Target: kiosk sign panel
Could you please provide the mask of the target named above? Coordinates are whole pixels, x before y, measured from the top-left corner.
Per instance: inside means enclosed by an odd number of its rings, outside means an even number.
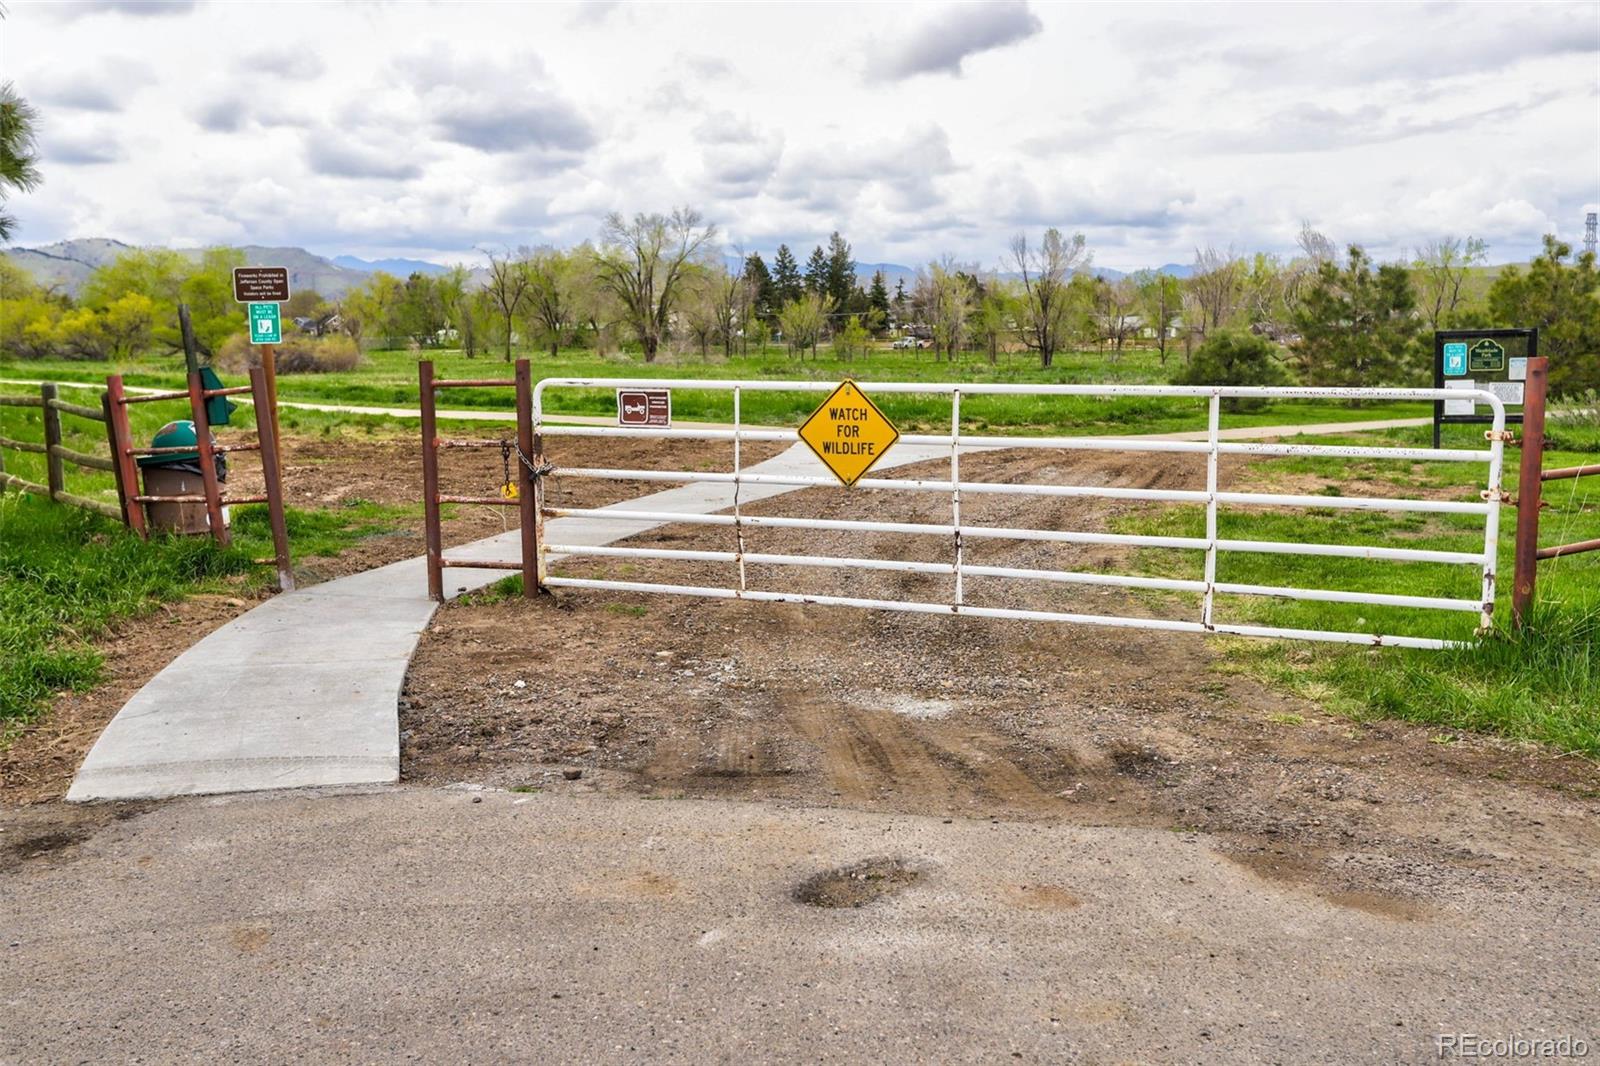
[[[1507,423],[1521,423],[1522,417],[1519,409],[1523,403],[1528,359],[1537,355],[1537,329],[1443,330],[1435,332],[1434,388],[1488,391],[1497,396],[1507,407]],[[1435,402],[1433,434],[1434,446],[1439,447],[1442,425],[1454,423],[1489,423],[1493,420],[1488,408],[1470,396]]]

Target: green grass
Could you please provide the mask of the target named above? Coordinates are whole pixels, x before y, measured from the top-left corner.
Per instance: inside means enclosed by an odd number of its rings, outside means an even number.
[[[776,347],[767,352],[711,360],[662,358],[648,365],[635,353],[601,357],[590,351],[530,352],[535,377],[647,377],[836,381],[847,375],[865,382],[884,381],[1082,384],[1158,384],[1166,382],[1182,361],[1174,352],[1163,369],[1154,350],[1132,349],[1115,358],[1109,353],[1086,351],[1060,353],[1050,370],[1039,368],[1036,356],[1008,355],[994,365],[975,355],[953,362],[936,361],[929,352],[877,351],[862,359],[843,361],[824,348],[820,359],[793,359]],[[1202,429],[1205,425],[1205,401],[1171,398],[976,396],[962,398],[963,425],[973,431],[999,426],[1018,432],[1092,431],[1111,433],[1154,432]],[[458,351],[408,352],[370,351],[363,366],[347,373],[284,376],[279,383],[280,400],[415,407],[418,402],[417,362],[431,358],[441,378],[509,378],[511,371],[498,356],[467,358]],[[1426,405],[1385,403],[1355,408],[1339,403],[1283,401],[1254,412],[1224,415],[1225,427],[1425,416]],[[821,400],[815,392],[764,392],[743,395],[742,419],[766,425],[798,425]],[[946,397],[884,394],[874,398],[903,431],[933,430],[949,425],[950,400]],[[109,366],[67,361],[0,363],[0,377],[102,382]],[[729,393],[679,388],[672,399],[676,419],[725,422],[733,417]],[[561,389],[548,393],[548,410],[559,414],[614,415],[616,397],[607,389]],[[181,368],[169,357],[139,361],[122,367],[128,385],[174,388],[182,386]],[[440,401],[445,407],[509,410],[515,405],[511,389],[450,390]]]
[[[242,506],[233,513],[234,545],[221,549],[207,537],[155,536],[145,542],[115,522],[82,510],[11,491],[0,497],[0,738],[38,715],[55,692],[91,688],[99,679],[103,659],[93,644],[114,621],[144,615],[159,606],[198,592],[251,593],[269,581],[270,571],[251,562],[272,552],[265,506]],[[324,511],[288,510],[287,517],[295,557],[331,556],[368,537],[383,535],[416,523],[409,511],[351,500],[344,505]]]
[[[80,510],[12,492],[0,498],[0,731],[34,718],[54,692],[91,687],[100,677],[101,657],[91,643],[115,620],[138,615],[197,590],[239,589],[251,584],[251,546],[243,538],[231,549],[220,549],[207,538],[156,537],[145,543],[114,522]]]
[[[1355,718],[1392,717],[1528,740],[1600,758],[1600,552],[1539,563],[1537,609],[1520,632],[1509,626],[1515,508],[1502,509],[1495,629],[1481,641],[1473,640],[1477,614],[1235,596],[1217,596],[1217,621],[1456,639],[1468,645],[1440,652],[1224,639],[1224,668],[1257,675]],[[1228,538],[1385,545],[1463,551],[1481,550],[1483,525],[1477,517],[1309,509],[1293,512],[1226,507],[1219,515],[1219,535]],[[1218,557],[1217,581],[1478,599],[1481,579],[1474,567],[1226,552]],[[1351,461],[1297,457],[1258,462],[1250,472],[1253,488],[1278,487],[1291,478],[1306,492],[1306,478],[1328,479],[1324,489],[1354,476],[1403,496],[1420,489],[1462,486],[1455,498],[1471,498],[1470,479],[1481,477],[1483,467],[1459,464]],[[1547,545],[1600,537],[1600,478],[1547,484],[1540,541]],[[1114,520],[1116,531],[1203,536],[1204,514],[1199,507],[1148,508]],[[1135,569],[1148,574],[1199,579],[1203,568],[1199,553],[1148,549],[1135,552]],[[1561,441],[1582,451],[1549,450],[1546,466],[1576,465],[1600,455],[1600,427],[1567,426]],[[1198,616],[1198,597],[1177,594],[1151,596],[1165,612]],[[1377,436],[1390,444],[1422,444],[1426,430],[1394,430]],[[1517,451],[1508,449],[1506,484],[1514,489]]]

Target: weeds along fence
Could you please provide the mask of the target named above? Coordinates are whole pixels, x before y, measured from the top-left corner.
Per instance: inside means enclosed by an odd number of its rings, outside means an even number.
[[[33,408],[40,410],[43,430],[42,441],[28,441],[0,435],[0,493],[10,488],[46,497],[56,502],[82,508],[126,522],[128,518],[125,508],[67,490],[66,466],[102,471],[118,475],[108,402],[104,395],[99,408],[72,403],[61,399],[57,382],[41,383],[38,396],[0,396],[0,407]],[[106,455],[86,453],[64,445],[63,416],[91,421],[101,425],[109,450]],[[6,471],[4,452],[8,449],[17,452],[44,455],[46,474],[45,485]],[[119,498],[125,498],[121,490],[119,476]]]

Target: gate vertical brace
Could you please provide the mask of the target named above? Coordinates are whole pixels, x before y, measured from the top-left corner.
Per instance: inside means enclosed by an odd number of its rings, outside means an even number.
[[[219,545],[227,548],[231,543],[231,534],[224,521],[215,453],[212,444],[203,383],[199,374],[189,374],[188,383],[192,419],[195,429],[204,496],[213,539]]]
[[[257,367],[250,370],[252,405],[256,422],[278,581],[279,592],[292,592],[295,586],[289,548],[282,480],[282,468],[279,464],[276,425],[264,370]]]
[[[535,527],[535,542],[537,546],[536,569],[537,584],[543,590],[548,576],[548,555],[544,533],[545,506],[544,487],[546,474],[542,474],[533,482]],[[542,398],[538,398],[533,404],[531,423],[532,435],[532,459],[536,469],[544,472],[547,468],[544,453],[542,426]]]
[[[46,450],[47,482],[50,498],[56,501],[65,490],[64,477],[65,463],[58,451],[63,445],[61,423],[61,412],[51,405],[58,397],[58,386],[52,382],[45,382],[40,385],[44,439]]]
[[[421,424],[423,483],[427,580],[429,598],[443,603],[442,556],[438,471],[438,441],[435,412],[435,395],[433,365],[430,360],[419,361],[419,392]]]
[[[138,469],[132,451],[131,427],[125,399],[122,375],[107,376],[107,403],[108,423],[112,446],[112,458],[117,467],[117,479],[122,497],[122,504],[129,526],[142,537],[147,537],[147,524],[143,506],[136,498],[139,493]]]
[[[1208,414],[1208,437],[1209,449],[1207,456],[1206,552],[1204,566],[1204,585],[1202,623],[1207,630],[1214,630],[1214,605],[1217,556],[1217,507],[1220,417],[1220,396],[1215,392],[1209,397]]]
[[[732,391],[734,436],[733,443],[733,491],[733,510],[739,590],[742,594],[747,588],[746,568],[744,559],[745,549],[740,499],[741,491],[742,459],[741,442],[742,428],[741,389],[736,385]]]
[[[520,526],[521,566],[524,598],[532,599],[539,595],[541,588],[538,560],[540,555],[538,481],[528,467],[533,450],[531,369],[527,358],[517,359],[515,367],[517,434],[519,457],[518,495]]]
[[[959,461],[960,413],[961,391],[957,388],[952,391],[952,413],[950,475],[952,486],[952,524],[954,532],[954,605],[958,610],[964,603],[963,562],[963,543],[961,525]]]
[[[1548,357],[1529,358],[1524,400],[1514,553],[1513,596],[1513,625],[1519,629],[1531,612],[1535,597],[1545,424]],[[1490,493],[1496,492],[1497,486],[1490,485]]]

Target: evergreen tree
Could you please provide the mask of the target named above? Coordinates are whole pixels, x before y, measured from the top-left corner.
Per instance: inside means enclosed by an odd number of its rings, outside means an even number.
[[[1300,338],[1294,349],[1307,383],[1317,385],[1372,387],[1421,385],[1425,379],[1427,360],[1418,336],[1421,324],[1414,314],[1415,301],[1408,270],[1400,264],[1385,264],[1373,271],[1370,258],[1358,245],[1349,247],[1347,266],[1342,269],[1334,262],[1324,262],[1294,314],[1295,326]]]
[[[792,253],[785,244],[780,244],[777,250],[772,274],[773,284],[773,300],[772,309],[774,313],[800,297],[803,287],[797,262]]]
[[[817,246],[809,257],[805,272],[805,287],[807,291],[824,296],[830,296],[829,260],[821,247]]]
[[[867,299],[869,319],[875,330],[881,330],[888,325],[890,310],[890,297],[887,289],[885,277],[881,269],[874,272]]]
[[[851,247],[842,237],[838,231],[834,231],[830,237],[827,253],[826,282],[825,292],[839,309],[852,310],[850,305],[857,291],[856,266]]]
[[[1584,389],[1600,388],[1600,297],[1600,273],[1596,269],[1596,254],[1587,251],[1573,258],[1571,246],[1546,234],[1543,253],[1530,263],[1526,272],[1515,266],[1504,268],[1488,292],[1489,312],[1495,326],[1539,329],[1539,353],[1549,357],[1549,387],[1556,395],[1575,394]]]
[[[752,253],[746,259],[744,269],[745,277],[750,287],[753,311],[756,317],[765,319],[773,316],[780,305],[775,294],[775,282],[771,273],[759,253]]]
[[[907,314],[909,297],[905,291],[904,278],[900,276],[897,280],[896,290],[892,300],[896,325],[902,327],[907,324],[908,320]]]

